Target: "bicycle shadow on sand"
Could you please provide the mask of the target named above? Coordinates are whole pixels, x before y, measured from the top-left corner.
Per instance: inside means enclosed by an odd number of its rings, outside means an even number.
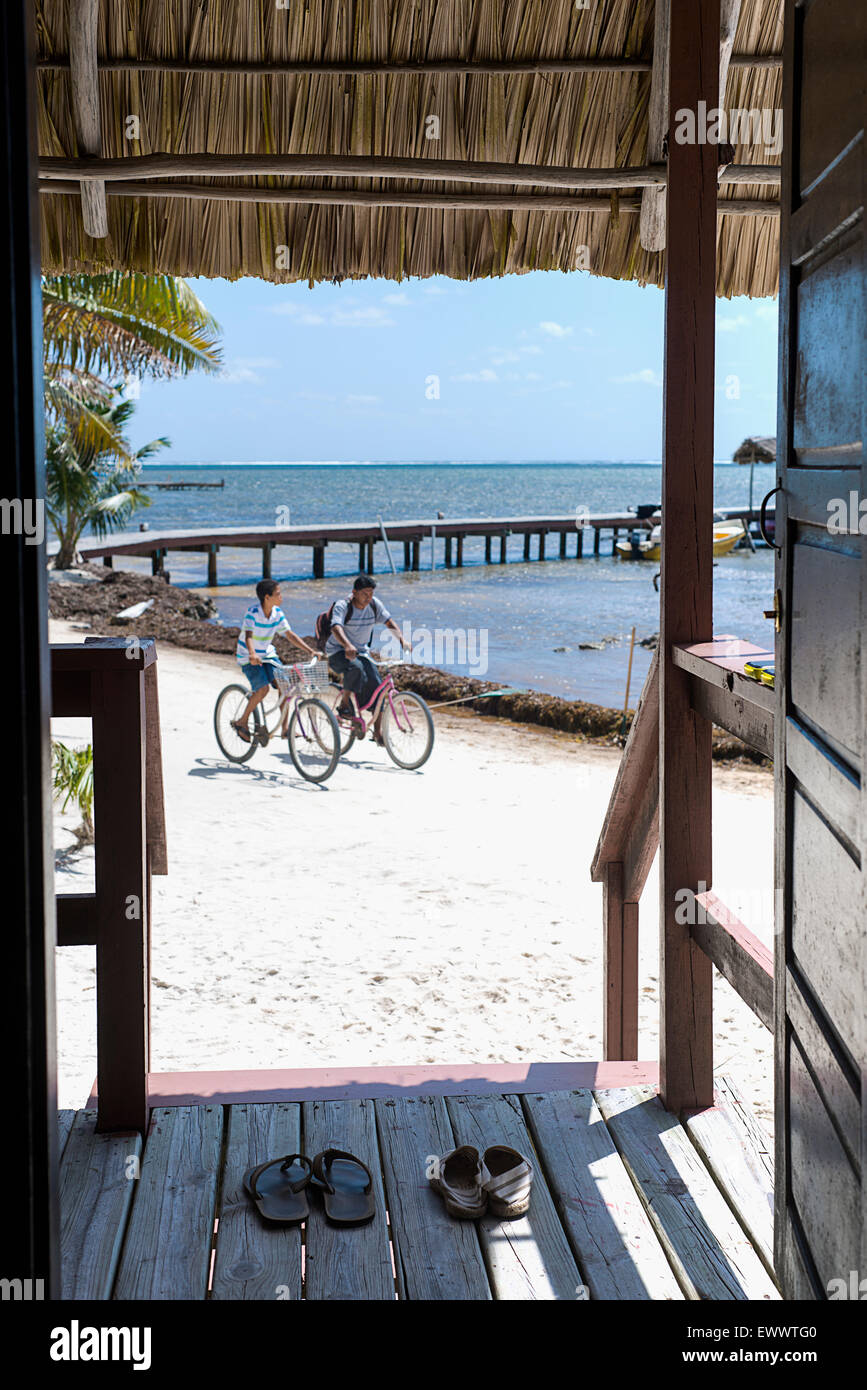
[[[291,776],[283,773],[255,768],[247,764],[239,764],[217,758],[199,758],[188,772],[188,776],[213,779],[228,774],[272,785],[283,786],[295,791],[318,792],[330,790],[328,783],[314,783],[303,778],[296,772]],[[285,754],[287,762],[291,763],[289,756]]]

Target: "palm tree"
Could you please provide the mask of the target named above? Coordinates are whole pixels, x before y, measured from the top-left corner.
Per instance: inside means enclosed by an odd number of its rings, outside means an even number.
[[[114,388],[107,384],[125,376],[166,378],[200,370],[215,374],[222,367],[218,324],[185,281],[170,276],[114,272],[98,275],[62,275],[42,277],[45,399],[49,424],[62,425],[87,447],[112,452],[119,459],[129,459],[111,412],[94,408],[111,404]]]
[[[164,437],[154,440],[132,453],[124,434],[124,428],[135,407],[132,401],[119,399],[113,405],[101,400],[83,401],[89,418],[100,422],[99,438],[105,436],[113,442],[105,449],[91,442],[93,432],[83,421],[50,423],[46,426],[46,513],[58,537],[59,551],[54,562],[57,569],[67,569],[75,564],[79,539],[87,525],[99,535],[123,527],[138,507],[150,505],[151,498],[136,485],[140,463],[170,444]],[[111,395],[118,396],[121,388],[106,388]]]

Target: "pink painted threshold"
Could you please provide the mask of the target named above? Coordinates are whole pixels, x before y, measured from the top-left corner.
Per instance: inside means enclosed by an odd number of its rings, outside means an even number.
[[[148,1090],[150,1106],[176,1106],[217,1103],[301,1101],[315,1099],[328,1100],[417,1095],[447,1095],[507,1093],[517,1094],[578,1089],[598,1089],[658,1084],[658,1063],[637,1061],[588,1061],[569,1063],[500,1064],[262,1070],[246,1071],[199,1071],[150,1074]],[[95,1081],[86,1107],[96,1108],[97,1086]]]

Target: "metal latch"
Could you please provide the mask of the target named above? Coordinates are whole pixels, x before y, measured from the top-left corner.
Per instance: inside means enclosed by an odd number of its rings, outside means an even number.
[[[767,619],[773,619],[776,633],[781,632],[782,612],[781,590],[777,589],[774,594],[773,608],[769,610],[764,610],[763,616]]]

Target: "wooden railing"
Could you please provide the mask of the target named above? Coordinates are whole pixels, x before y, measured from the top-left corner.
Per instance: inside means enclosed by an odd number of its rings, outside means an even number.
[[[603,1055],[606,1060],[638,1059],[638,918],[640,897],[659,844],[659,663],[655,654],[626,744],[591,867],[592,881],[603,883]],[[708,643],[674,646],[673,663],[688,674],[692,709],[768,757],[774,753],[774,692],[743,675],[743,664],[748,658],[772,659],[772,654],[734,638],[722,637]],[[690,936],[769,1029],[773,1029],[773,953],[710,891],[697,884],[685,886],[692,899],[684,901]]]
[[[98,1129],[105,1131],[145,1130],[148,1117],[147,1077],[149,1068],[151,874],[167,874],[167,869],[155,643],[151,639],[87,638],[84,644],[52,645],[52,715],[92,718],[95,845],[95,893],[57,896],[57,945],[95,945],[96,957]]]

